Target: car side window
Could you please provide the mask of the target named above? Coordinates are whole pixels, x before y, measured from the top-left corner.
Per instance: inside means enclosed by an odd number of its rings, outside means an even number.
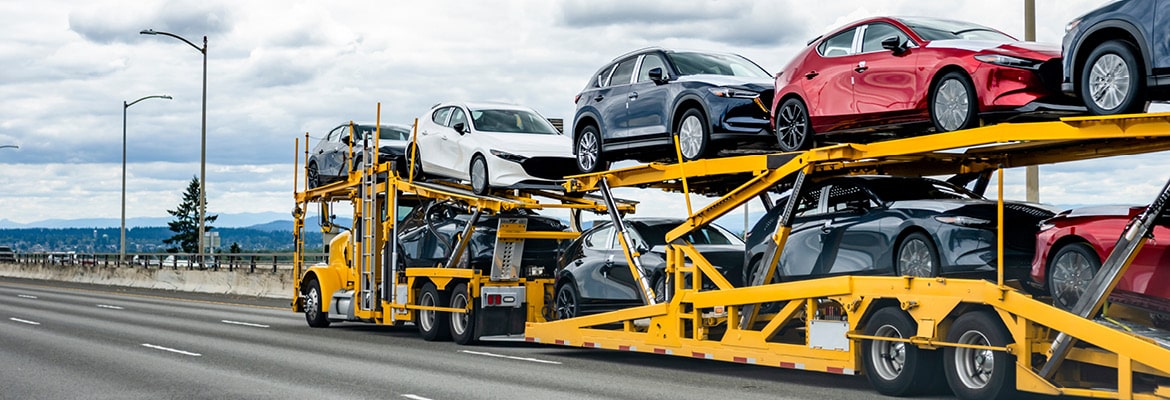
[[[620,62],[613,72],[609,82],[611,86],[623,85],[629,83],[635,67],[636,58],[632,58]]]
[[[594,231],[584,239],[585,246],[592,249],[606,249],[610,247],[611,242],[612,226],[607,226],[607,227]]]
[[[444,107],[433,112],[432,117],[432,121],[442,126],[448,126],[446,123],[453,107]]]
[[[661,68],[665,77],[668,72],[668,70],[662,58],[656,54],[648,54],[644,56],[638,74],[637,82],[650,81],[649,71],[654,68]]]
[[[599,71],[595,78],[594,87],[607,87],[609,84],[609,79],[616,65],[612,64]]]
[[[882,23],[875,23],[867,26],[863,34],[864,38],[862,44],[862,53],[876,52],[881,51],[889,51],[882,47],[882,41],[890,37],[898,37],[899,43],[904,43],[908,40],[908,36],[899,29],[890,24]]]
[[[454,107],[451,115],[450,122],[447,126],[454,127],[455,124],[460,123],[464,123],[465,127],[467,124],[467,120],[466,115],[462,109],[457,107]]]
[[[863,207],[867,208],[873,204],[868,193],[863,189],[856,185],[848,184],[841,184],[828,187],[827,207],[827,211],[831,213],[844,211],[855,210],[859,207]]]
[[[852,54],[852,46],[856,29],[854,28],[846,31],[842,32],[823,41],[818,45],[817,50],[818,54],[825,57],[838,57]]]
[[[336,128],[330,132],[327,136],[325,140],[333,142],[339,142],[342,130],[345,125],[343,125]]]
[[[818,213],[819,202],[823,188],[815,188],[803,193],[798,197],[794,213],[794,217],[799,217],[816,214]]]

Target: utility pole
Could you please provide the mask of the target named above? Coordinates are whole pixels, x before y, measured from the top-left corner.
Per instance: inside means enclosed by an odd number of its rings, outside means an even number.
[[[1026,167],[1026,200],[1034,203],[1040,201],[1039,190],[1039,167],[1035,165]],[[1035,41],[1035,0],[1024,0],[1024,40],[1030,42]]]

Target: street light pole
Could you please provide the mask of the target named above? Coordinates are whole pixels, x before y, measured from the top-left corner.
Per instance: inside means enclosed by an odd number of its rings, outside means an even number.
[[[201,152],[199,190],[199,214],[198,237],[198,260],[202,262],[205,249],[205,241],[206,197],[206,113],[207,99],[206,95],[207,89],[207,35],[203,36],[203,46],[199,47],[190,41],[180,36],[171,33],[149,29],[140,31],[140,34],[149,35],[162,35],[171,37],[182,41],[193,47],[203,55],[202,109],[201,134]]]
[[[17,145],[0,145],[0,149],[8,148],[19,149],[19,146]]]
[[[131,106],[143,100],[154,98],[167,99],[173,99],[168,95],[153,95],[140,98],[132,102],[123,101],[123,123],[122,158],[121,216],[120,240],[119,263],[125,264],[126,242],[126,198],[127,154],[127,109]]]

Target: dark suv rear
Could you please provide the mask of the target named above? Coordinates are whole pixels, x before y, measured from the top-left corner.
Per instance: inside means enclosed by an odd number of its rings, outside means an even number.
[[[1063,69],[1062,90],[1083,100],[1090,112],[1101,115],[1144,112],[1148,101],[1170,100],[1170,46],[1166,45],[1170,28],[1170,0],[1121,0],[1111,2],[1072,21],[1067,25],[1063,43]]]
[[[672,137],[678,136],[683,158],[690,160],[706,157],[722,149],[745,143],[775,145],[776,141],[769,128],[768,112],[763,104],[770,104],[774,85],[771,75],[752,61],[735,54],[681,51],[648,48],[618,57],[594,74],[576,100],[576,110],[572,131],[578,167],[582,172],[593,172],[604,168],[611,161],[634,159],[645,162],[665,158],[676,158]]]

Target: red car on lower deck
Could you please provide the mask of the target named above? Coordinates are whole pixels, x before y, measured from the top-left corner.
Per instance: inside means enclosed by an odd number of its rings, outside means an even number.
[[[1071,309],[1086,290],[1089,282],[1111,252],[1129,221],[1144,210],[1145,206],[1097,206],[1065,211],[1042,223],[1037,239],[1037,245],[1031,273],[1032,285],[1045,290],[1052,294],[1054,304],[1064,309]],[[1167,250],[1170,243],[1170,222],[1164,216],[1155,227],[1154,235],[1142,248],[1110,296],[1111,300],[1151,311],[1156,323],[1170,320],[1170,254]]]

